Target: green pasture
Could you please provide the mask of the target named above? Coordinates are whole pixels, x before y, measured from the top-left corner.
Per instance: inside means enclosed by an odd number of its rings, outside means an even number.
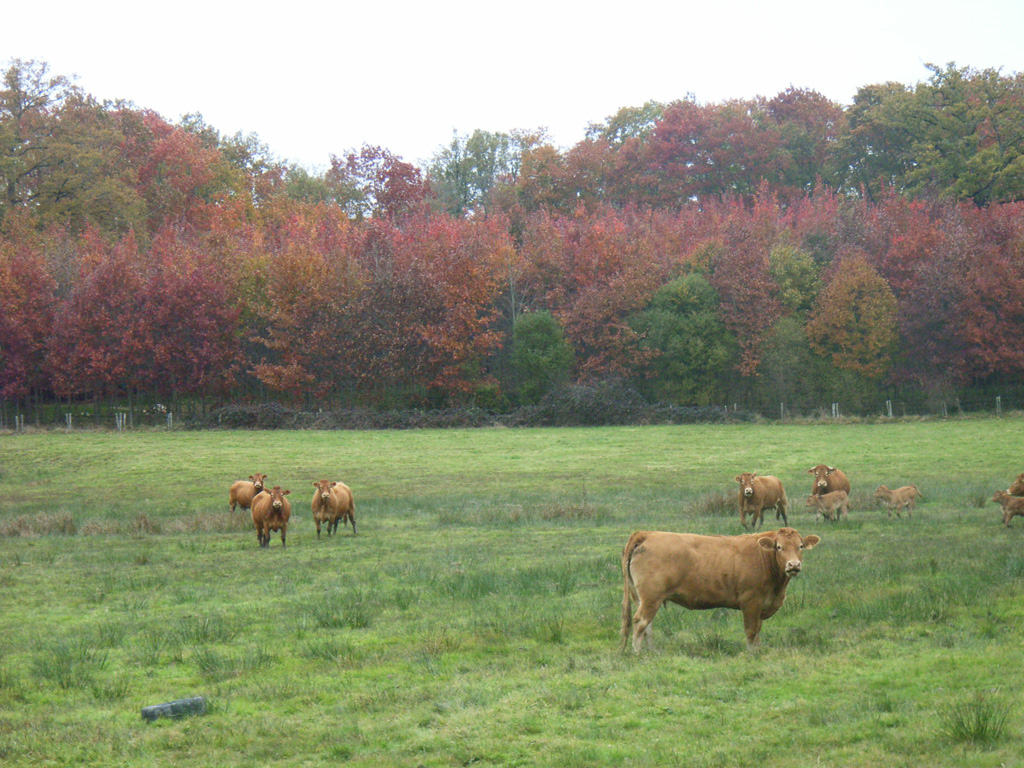
[[[1005,418],[894,422],[379,432],[36,432],[0,435],[0,764],[7,766],[353,765],[358,766],[1020,766],[1024,680],[1024,521],[1005,529],[991,495],[1024,469],[1024,417]],[[744,470],[775,474],[787,485],[794,528],[821,536],[780,613],[764,624],[761,651],[747,652],[739,613],[663,608],[654,623],[655,652],[637,657],[619,650],[620,552],[630,532],[641,528],[740,534],[733,477]],[[258,471],[292,492],[293,516],[285,549],[276,536],[260,551],[246,513],[227,511],[229,483]],[[359,534],[317,539],[309,508],[314,479],[342,479],[354,489]],[[844,468],[854,486],[849,521],[817,524],[803,505],[812,480],[805,470],[822,461]],[[917,483],[924,495],[912,519],[889,518],[870,495],[881,484]],[[146,706],[198,694],[211,702],[206,716],[146,723],[139,713]]]

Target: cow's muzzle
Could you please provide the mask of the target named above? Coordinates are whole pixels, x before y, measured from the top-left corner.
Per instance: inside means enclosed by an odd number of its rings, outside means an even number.
[[[785,571],[788,576],[794,577],[799,575],[803,565],[799,562],[791,562],[786,565]]]
[[[743,492],[746,497],[751,497],[753,492],[752,488],[745,488]]]

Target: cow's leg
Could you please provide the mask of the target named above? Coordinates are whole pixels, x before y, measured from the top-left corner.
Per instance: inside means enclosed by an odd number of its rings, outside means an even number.
[[[354,514],[354,510],[350,512],[348,518],[350,523],[351,523],[353,535],[356,535],[356,524]]]
[[[748,528],[746,520],[746,511],[741,506],[740,513],[741,521],[741,525],[744,529]]]
[[[787,510],[785,501],[780,501],[776,508],[776,518],[778,521],[780,514],[784,525],[788,527],[788,521]]]
[[[755,601],[742,607],[743,620],[748,649],[752,650],[758,647],[760,642],[759,635],[763,619],[762,618],[761,606]]]
[[[281,539],[282,547],[286,547],[286,527],[282,527],[281,532]]]
[[[634,653],[639,653],[645,645],[649,651],[652,647],[651,638],[651,623],[660,605],[654,602],[646,603],[641,599],[634,617],[633,640],[632,645]]]
[[[321,522],[318,517],[314,517],[315,524],[316,528],[317,538],[319,539],[321,536]]]

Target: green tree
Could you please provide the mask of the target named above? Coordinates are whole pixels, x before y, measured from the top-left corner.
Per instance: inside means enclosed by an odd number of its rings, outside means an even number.
[[[791,312],[806,315],[810,310],[821,288],[821,281],[818,269],[811,256],[807,252],[788,244],[779,244],[772,248],[769,254],[769,273],[779,287],[778,297],[783,306]]]
[[[519,175],[523,152],[539,141],[539,135],[525,132],[501,133],[475,130],[470,136],[454,134],[451,142],[436,153],[429,165],[427,174],[435,195],[442,209],[454,216],[463,216],[481,211],[490,203],[492,194],[500,183],[513,181]]]
[[[656,354],[647,366],[647,378],[639,385],[651,399],[686,405],[709,405],[722,402],[730,374],[735,371],[739,355],[739,347],[733,335],[719,319],[719,294],[703,275],[694,273],[673,280],[656,292],[648,309],[631,318],[631,326],[643,336],[642,346]]]
[[[516,319],[513,328],[513,342],[512,361],[517,381],[520,401],[527,404],[535,404],[551,389],[568,381],[575,355],[571,346],[564,337],[563,331],[557,320],[547,311],[525,313]]]

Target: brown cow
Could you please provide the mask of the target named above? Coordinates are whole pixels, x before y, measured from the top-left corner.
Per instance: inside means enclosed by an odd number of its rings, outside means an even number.
[[[327,532],[329,536],[336,532],[339,521],[350,521],[355,535],[356,529],[354,514],[354,499],[350,488],[343,483],[324,480],[312,483],[315,489],[311,504],[318,539],[320,538],[322,521],[327,523]]]
[[[825,520],[833,521],[838,519],[840,515],[848,517],[849,505],[849,497],[845,491],[836,491],[821,495],[808,495],[806,507],[816,509],[816,522],[824,516]]]
[[[1017,475],[1015,480],[1006,491],[1009,495],[1017,497],[1024,497],[1024,473]]]
[[[888,508],[889,518],[895,510],[897,517],[901,517],[900,510],[905,507],[908,512],[908,517],[912,517],[912,513],[915,506],[917,497],[923,497],[916,485],[907,485],[891,491],[886,485],[881,485],[875,490],[874,497],[882,500]]]
[[[1010,495],[1009,493],[1002,491],[996,491],[991,500],[1001,505],[1003,516],[1003,523],[1005,527],[1009,527],[1011,519],[1015,516],[1024,516],[1024,498]]]
[[[262,491],[253,501],[251,509],[252,518],[260,547],[265,548],[269,546],[270,532],[280,530],[282,546],[286,546],[286,534],[288,522],[290,515],[290,502],[285,498],[291,491],[282,490],[280,486],[275,486],[271,489]]]
[[[264,474],[257,473],[249,476],[249,481],[241,480],[237,481],[232,484],[229,491],[229,503],[231,511],[235,511],[236,505],[241,507],[244,510],[250,508],[254,498],[264,490],[265,481],[267,476]]]
[[[755,473],[746,472],[734,478],[741,485],[738,498],[742,527],[747,528],[746,518],[748,513],[753,515],[752,528],[757,531],[763,521],[763,513],[765,509],[776,509],[776,520],[781,518],[784,525],[788,525],[787,508],[787,498],[781,481],[773,476],[759,476]]]
[[[651,648],[651,623],[661,605],[668,600],[690,609],[730,608],[742,611],[748,648],[757,647],[762,622],[776,613],[783,603],[789,580],[801,572],[803,550],[813,548],[821,540],[816,534],[802,538],[795,529],[785,527],[775,531],[735,536],[710,536],[680,533],[640,531],[632,534],[623,551],[622,560],[624,587],[621,622],[621,636],[624,649],[632,634],[632,649],[639,653],[643,644]],[[632,614],[631,598],[637,601],[636,614]]]
[[[817,495],[821,495],[839,490],[845,491],[848,495],[851,490],[849,480],[843,471],[828,465],[820,464],[808,470],[808,474],[814,475],[815,479],[810,493]]]

